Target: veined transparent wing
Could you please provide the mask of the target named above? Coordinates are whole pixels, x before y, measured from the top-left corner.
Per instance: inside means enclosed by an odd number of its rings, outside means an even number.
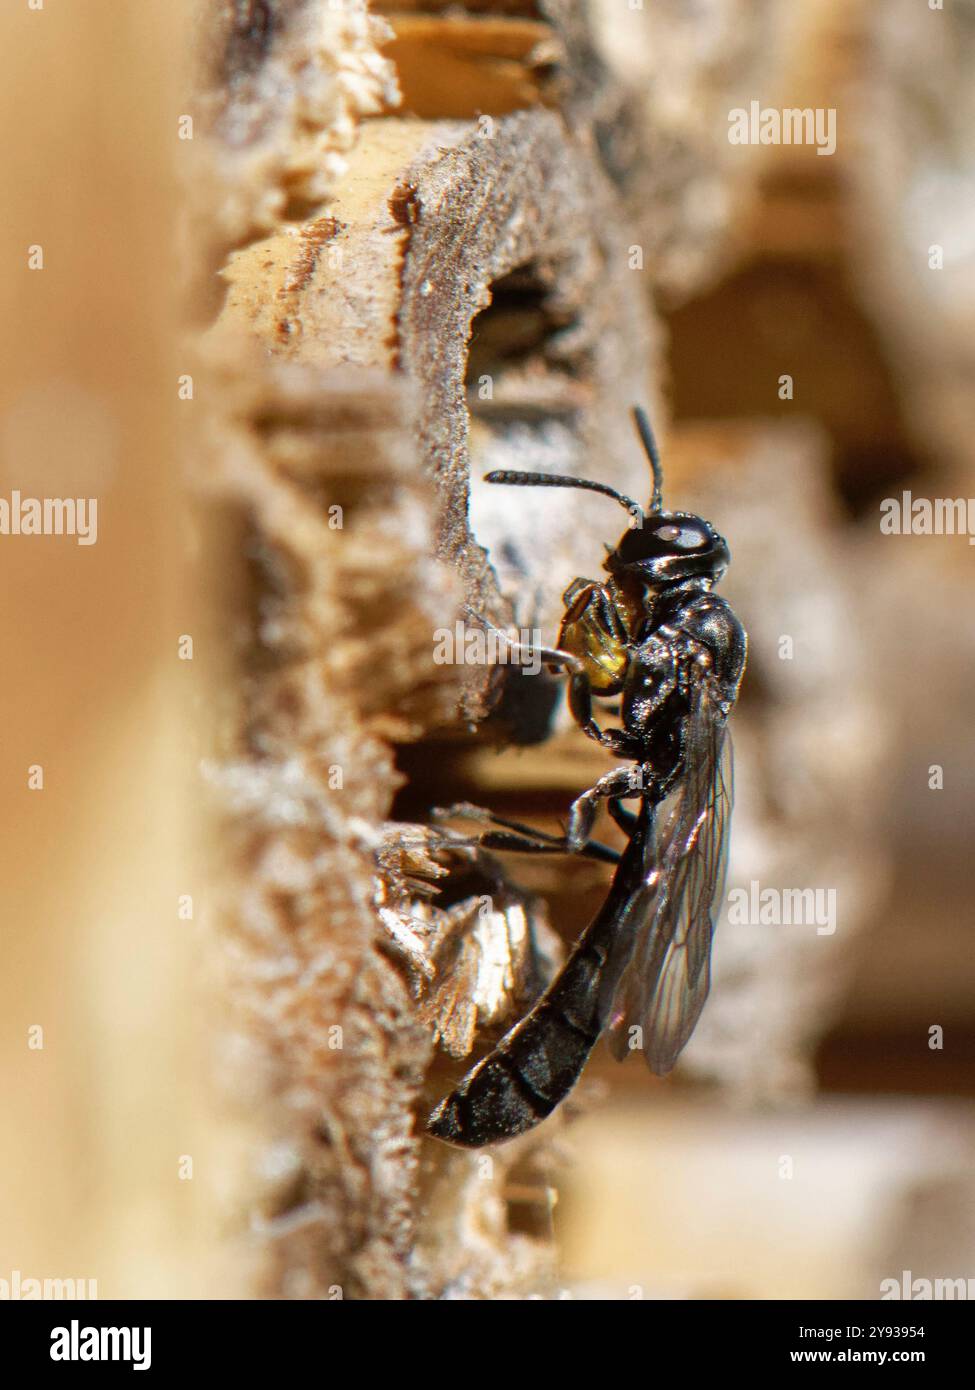
[[[685,773],[670,811],[646,844],[644,879],[620,915],[620,946],[627,956],[625,966],[607,972],[603,1015],[611,1049],[620,1061],[634,1046],[641,1046],[652,1072],[668,1073],[692,1034],[706,1000],[710,983],[710,956],[715,918],[724,892],[728,835],[733,794],[731,741],[726,726],[726,711],[714,686],[706,679],[697,686],[687,720],[684,756]]]

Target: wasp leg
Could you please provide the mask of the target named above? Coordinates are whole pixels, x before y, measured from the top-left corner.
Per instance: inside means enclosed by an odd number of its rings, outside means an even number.
[[[627,836],[631,836],[635,831],[639,818],[637,814],[623,806],[621,799],[613,798],[609,800],[607,809],[612,819]]]
[[[632,796],[641,792],[639,767],[627,765],[615,769],[598,780],[596,784],[573,802],[570,811],[566,843],[571,852],[579,853],[582,847],[590,842],[592,829],[601,799],[612,801],[628,795]]]
[[[529,647],[513,639],[489,621],[484,615],[465,605],[463,611],[495,636],[510,654],[520,663],[528,664],[535,657],[544,665],[563,668],[571,672],[581,671],[583,664],[580,659],[569,653],[556,648],[550,648],[543,646]]]
[[[511,819],[502,817],[489,809],[467,802],[460,802],[445,808],[434,808],[431,814],[437,820],[450,818],[473,820],[491,824],[517,833],[532,839],[560,845],[564,845],[564,836],[554,835]]]
[[[565,842],[551,843],[536,840],[510,832],[502,831],[487,831],[478,837],[477,842],[480,847],[490,850],[540,854],[565,854],[569,852],[601,862],[617,864],[621,856],[619,852],[594,840],[588,841],[577,850],[570,850]]]
[[[638,758],[641,751],[640,741],[629,736],[622,730],[602,730],[592,716],[592,688],[582,660],[574,655],[558,648],[529,647],[513,639],[472,608],[465,606],[463,611],[494,635],[516,662],[527,664],[536,658],[544,665],[562,669],[570,675],[569,704],[573,716],[585,733],[610,751],[622,757]]]
[[[434,809],[433,815],[438,819],[450,817],[470,819],[501,828],[483,832],[472,838],[470,844],[481,848],[539,854],[550,853],[563,854],[574,853],[602,862],[616,864],[620,857],[618,851],[591,839],[578,849],[570,849],[566,835],[554,835],[516,821],[503,818],[488,810],[469,803],[460,803],[451,807]]]
[[[603,730],[593,718],[592,689],[588,676],[583,672],[573,672],[570,677],[569,690],[569,709],[578,725],[588,736],[618,756],[639,759],[641,752],[641,742],[622,730]]]
[[[598,610],[599,623],[595,630],[604,651],[610,656],[615,655],[618,648],[629,644],[629,635],[618,608],[604,585],[593,585],[591,593]]]
[[[639,739],[635,738],[624,731],[615,729],[603,730],[592,721],[589,727],[583,727],[585,732],[609,751],[618,756],[638,760],[643,752],[643,747]]]
[[[591,834],[600,801],[643,794],[641,766],[624,765],[603,776],[595,785],[575,800],[570,807],[568,828],[565,835],[560,837],[537,831],[518,822],[505,821],[482,808],[466,803],[433,812],[438,819],[453,815],[506,827],[501,831],[487,831],[478,836],[475,842],[485,848],[516,849],[533,853],[560,852],[597,858],[605,862],[617,862],[617,852],[592,840]]]

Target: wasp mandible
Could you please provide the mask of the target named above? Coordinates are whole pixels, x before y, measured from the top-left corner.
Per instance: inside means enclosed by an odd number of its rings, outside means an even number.
[[[726,542],[705,519],[691,513],[664,511],[662,470],[652,430],[642,409],[633,413],[652,470],[653,492],[648,510],[606,484],[567,476],[502,470],[486,474],[486,482],[500,485],[580,488],[610,496],[630,513],[630,526],[605,561],[606,581],[575,579],[562,597],[566,605],[556,648],[541,650],[542,660],[567,676],[570,711],[586,734],[627,762],[602,777],[571,806],[565,835],[556,837],[465,804],[447,811],[491,824],[474,841],[486,849],[583,854],[617,865],[606,901],[536,1005],[435,1109],[426,1126],[431,1134],[453,1144],[475,1147],[520,1135],[544,1119],[567,1096],[603,1030],[618,1061],[639,1048],[653,1073],[667,1074],[690,1037],[707,998],[715,912],[723,895],[732,794],[731,742],[725,727],[739,691],[747,656],[747,634],[725,599],[714,592],[731,559]],[[629,839],[622,855],[591,838],[601,802]],[[620,698],[620,728],[603,728],[597,721],[594,700],[614,697]],[[622,803],[635,797],[640,803],[635,813]]]

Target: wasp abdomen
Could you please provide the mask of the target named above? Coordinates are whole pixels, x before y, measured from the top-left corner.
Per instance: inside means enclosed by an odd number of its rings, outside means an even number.
[[[601,1032],[601,999],[605,970],[617,927],[612,903],[605,904],[578,942],[559,974],[529,1013],[433,1112],[426,1129],[437,1138],[466,1147],[477,1147],[525,1133],[552,1112],[573,1087]],[[617,869],[616,881],[627,884],[641,860],[641,836],[635,836]]]

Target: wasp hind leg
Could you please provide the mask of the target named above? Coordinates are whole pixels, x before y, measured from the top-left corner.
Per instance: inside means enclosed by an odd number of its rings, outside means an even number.
[[[623,829],[627,829],[612,808],[624,797],[641,795],[637,769],[630,765],[622,765],[599,779],[591,788],[576,799],[570,808],[569,825],[565,840],[569,852],[580,853],[582,846],[590,842],[592,829],[601,800],[608,801],[611,815]],[[630,813],[623,811],[624,818]]]
[[[437,819],[453,817],[476,821],[492,827],[471,838],[470,843],[483,849],[538,854],[574,854],[615,865],[621,857],[617,851],[590,838],[577,848],[571,846],[567,835],[554,835],[516,821],[501,817],[487,809],[468,803],[461,803],[454,806],[435,810],[434,814]]]
[[[571,804],[567,832],[562,837],[539,831],[520,822],[507,820],[483,808],[467,803],[459,803],[452,807],[437,810],[433,813],[439,820],[452,816],[476,821],[494,827],[477,835],[473,843],[486,849],[511,850],[529,853],[560,853],[584,856],[615,864],[620,860],[618,852],[592,839],[592,832],[600,801],[609,800],[612,815],[612,804],[623,797],[639,795],[641,790],[638,778],[634,781],[635,769],[630,765],[622,765],[604,776]]]
[[[638,814],[625,807],[619,798],[611,798],[608,802],[607,808],[610,816],[619,828],[629,837],[634,833],[639,820]],[[638,794],[635,790],[632,795]]]

